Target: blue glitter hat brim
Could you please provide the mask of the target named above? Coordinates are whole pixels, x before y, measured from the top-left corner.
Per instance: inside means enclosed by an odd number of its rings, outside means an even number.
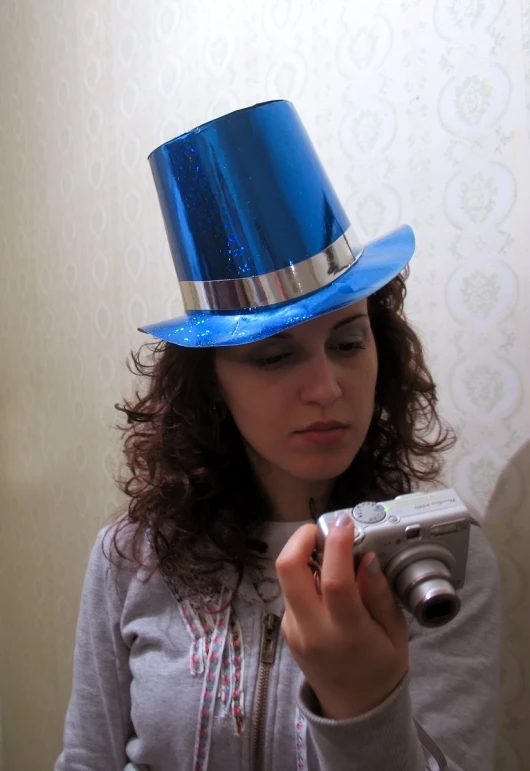
[[[402,227],[366,245],[361,260],[332,283],[307,296],[284,304],[243,313],[193,312],[180,317],[142,327],[140,330],[157,338],[184,347],[214,347],[246,344],[260,340],[317,317],[337,310],[366,298],[388,283],[404,269],[414,253],[415,241],[412,229],[408,226]]]

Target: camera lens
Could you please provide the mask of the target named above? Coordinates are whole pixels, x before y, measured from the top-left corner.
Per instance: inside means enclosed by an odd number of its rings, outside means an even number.
[[[444,579],[439,578],[419,583],[410,593],[408,599],[408,607],[421,625],[428,627],[440,626],[447,623],[456,616],[460,607],[460,603],[452,585]]]
[[[454,617],[455,613],[455,609],[454,602],[449,599],[442,599],[437,601],[426,604],[423,608],[423,618],[427,625],[439,623],[445,623],[446,619]]]
[[[415,617],[422,626],[435,627],[446,623],[456,616],[460,607],[460,603],[451,580],[451,573],[445,564],[439,559],[418,559],[405,567],[397,577],[394,586],[396,593],[403,604]]]

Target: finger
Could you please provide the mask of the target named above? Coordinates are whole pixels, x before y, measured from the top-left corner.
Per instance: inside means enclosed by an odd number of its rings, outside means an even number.
[[[332,616],[338,620],[351,620],[352,614],[356,614],[363,609],[355,579],[353,550],[354,546],[354,527],[351,518],[347,515],[339,516],[327,535],[324,551],[321,575],[321,590],[324,603]]]
[[[276,570],[285,601],[297,618],[301,621],[311,621],[314,617],[315,610],[320,607],[321,601],[317,593],[313,573],[308,564],[315,548],[316,538],[316,526],[308,524],[300,527],[287,542],[276,561]]]
[[[373,618],[384,630],[391,639],[395,640],[397,635],[401,634],[406,626],[406,621],[398,606],[389,584],[380,566],[379,560],[374,553],[370,552],[364,556],[359,566],[357,577],[358,585],[363,604]]]

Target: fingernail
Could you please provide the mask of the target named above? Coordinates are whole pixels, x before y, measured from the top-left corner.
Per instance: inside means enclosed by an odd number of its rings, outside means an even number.
[[[381,569],[378,557],[374,555],[368,564],[366,570],[367,574],[371,579],[376,577],[381,573]]]
[[[350,516],[346,513],[342,512],[335,520],[335,527],[345,527],[349,525],[352,521]]]

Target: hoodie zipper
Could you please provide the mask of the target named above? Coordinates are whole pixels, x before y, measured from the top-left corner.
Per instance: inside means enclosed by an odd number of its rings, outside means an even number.
[[[432,769],[432,771],[446,771],[447,767],[447,762],[445,756],[436,744],[417,721],[414,721],[420,741],[423,747],[429,754],[428,762],[429,762],[427,769]]]
[[[252,771],[261,771],[263,756],[263,747],[266,719],[266,713],[270,675],[271,668],[275,661],[280,625],[280,620],[276,615],[263,613],[259,664],[252,725]]]

